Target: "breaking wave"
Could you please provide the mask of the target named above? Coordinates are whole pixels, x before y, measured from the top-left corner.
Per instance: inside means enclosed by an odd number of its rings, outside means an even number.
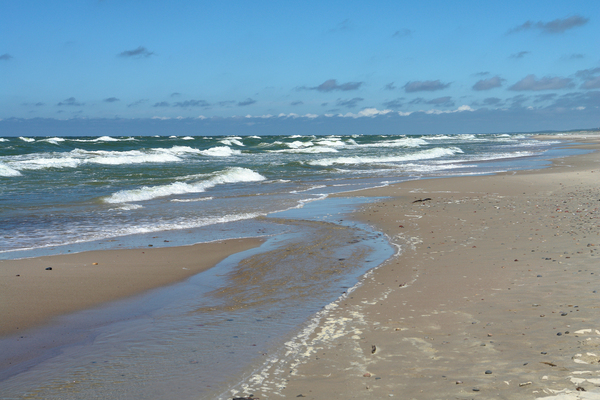
[[[146,186],[138,189],[120,191],[115,193],[108,197],[103,199],[106,203],[124,203],[140,201],[145,201],[161,197],[192,193],[199,193],[221,184],[248,182],[256,182],[265,180],[266,178],[259,174],[247,168],[233,167],[213,174],[209,179],[195,183],[175,182],[170,184],[150,187]]]

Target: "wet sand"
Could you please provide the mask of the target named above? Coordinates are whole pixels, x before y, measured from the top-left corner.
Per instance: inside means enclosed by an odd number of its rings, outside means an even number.
[[[178,247],[93,251],[79,253],[17,260],[0,260],[0,336],[19,333],[29,328],[47,323],[57,316],[89,308],[113,300],[125,298],[158,287],[178,282],[212,267],[228,256],[261,245],[262,239],[238,239]]]
[[[363,284],[316,317],[316,322],[286,344],[282,357],[272,360],[230,395],[261,398],[354,399],[372,398],[433,399],[600,399],[600,152],[556,160],[551,168],[496,175],[410,181],[391,187],[362,191],[355,195],[390,196],[381,202],[365,205],[356,217],[377,227],[403,249],[401,253],[367,276]],[[600,136],[577,137],[587,148],[599,150]]]

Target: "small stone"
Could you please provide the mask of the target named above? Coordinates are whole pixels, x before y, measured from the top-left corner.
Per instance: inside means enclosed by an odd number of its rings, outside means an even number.
[[[92,263],[92,265],[99,265],[97,264],[99,263],[96,262]]]
[[[478,388],[473,388],[472,390],[476,392],[479,392],[481,390]]]
[[[52,270],[52,267],[48,267],[46,268],[44,269],[46,270]]]
[[[538,274],[537,276],[538,278],[543,276]]]
[[[458,384],[462,384],[463,382],[459,380],[454,383]]]
[[[492,371],[491,370],[487,370],[486,369],[485,374],[492,374]]]
[[[371,377],[371,374],[367,372],[368,373],[365,373],[364,372],[363,377]]]
[[[541,352],[542,355],[546,355],[548,353],[546,352]]]
[[[557,336],[562,336],[562,334],[563,333],[559,332],[558,331]]]
[[[520,387],[527,386],[527,385],[531,385],[533,383],[530,381],[526,382],[524,382],[519,384]]]

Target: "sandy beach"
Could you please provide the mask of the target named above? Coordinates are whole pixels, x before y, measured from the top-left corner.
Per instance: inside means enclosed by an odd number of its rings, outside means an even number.
[[[368,274],[361,285],[321,311],[304,330],[284,345],[283,356],[265,363],[257,373],[225,396],[248,398],[302,397],[312,399],[349,398],[456,399],[477,398],[530,399],[600,399],[600,318],[598,313],[600,226],[600,155],[596,153],[558,159],[549,168],[492,175],[409,181],[393,186],[354,192],[352,196],[383,197],[381,201],[364,205],[352,218],[368,223],[387,235],[402,252]],[[48,322],[55,317],[180,281],[211,267],[229,255],[260,245],[260,239],[243,239],[180,247],[101,251],[0,262],[0,335],[8,336]],[[587,149],[600,149],[598,136],[574,137]]]
[[[156,248],[92,251],[81,253],[15,260],[0,260],[0,336],[18,333],[26,329],[46,323],[56,316],[92,307],[108,301],[125,298],[158,287],[178,282],[214,266],[228,256],[260,245],[263,242],[259,239],[245,239],[224,241],[171,248]]]
[[[316,324],[286,343],[287,357],[272,361],[245,383],[243,389],[230,395],[252,398],[362,399],[366,398],[439,399],[496,398],[509,399],[600,399],[600,318],[598,313],[600,290],[600,154],[595,153],[556,160],[551,168],[496,175],[410,181],[396,186],[358,192],[366,196],[388,196],[383,201],[365,206],[356,216],[377,227],[403,249],[401,255],[391,259],[367,277],[362,285],[321,313]],[[599,149],[598,136],[576,137],[590,149]]]

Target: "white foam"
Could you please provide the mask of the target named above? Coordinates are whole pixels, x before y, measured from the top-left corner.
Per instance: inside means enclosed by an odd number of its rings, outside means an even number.
[[[5,138],[0,138],[0,142],[7,142],[10,140]]]
[[[0,163],[0,176],[5,177],[11,177],[20,176],[22,175],[19,171],[12,168],[4,164],[5,163]]]
[[[219,141],[219,142],[227,146],[236,145],[242,147],[246,146],[239,140],[242,140],[242,138],[238,137],[230,137],[232,138],[228,138],[220,140]]]
[[[193,202],[208,201],[213,199],[213,197],[201,197],[203,198],[187,199],[173,199],[170,201],[175,202]]]
[[[161,197],[191,193],[200,193],[217,185],[224,184],[247,182],[258,182],[266,179],[265,177],[247,168],[233,167],[213,174],[209,179],[194,183],[176,182],[170,184],[150,187],[146,186],[138,189],[118,191],[103,200],[108,203],[126,203],[149,200]]]
[[[424,140],[419,138],[399,138],[401,139],[387,140],[375,143],[358,144],[359,147],[372,147],[376,148],[383,147],[405,147],[414,148],[418,147],[429,144]]]
[[[301,148],[291,149],[271,150],[267,150],[267,152],[274,153],[285,153],[308,154],[331,153],[337,153],[338,151],[337,149],[329,147],[317,146],[313,147]]]
[[[229,157],[229,156],[241,154],[241,150],[234,150],[227,146],[219,146],[208,149],[200,151],[200,154],[213,157]]]
[[[118,152],[96,152],[100,154],[84,161],[90,163],[105,165],[141,164],[144,163],[154,163],[177,162],[182,160],[175,155],[164,152],[150,154],[135,150],[130,151]]]
[[[75,168],[81,164],[81,160],[71,157],[64,157],[60,158],[56,157],[57,158],[37,158],[26,160],[19,161],[15,161],[10,163],[11,166],[18,170],[38,170],[50,168]]]
[[[373,164],[388,163],[395,163],[409,161],[413,161],[439,158],[447,156],[451,156],[457,153],[463,153],[461,149],[456,147],[452,147],[448,148],[434,148],[400,156],[368,157],[355,156],[353,157],[344,157],[332,158],[310,161],[308,165],[325,166],[329,166],[338,164],[347,165]]]
[[[108,136],[103,136],[93,139],[68,139],[77,142],[109,142],[128,141],[135,141],[136,139],[132,137],[124,138],[116,138]]]
[[[53,137],[51,138],[43,139],[40,141],[44,141],[52,144],[59,145],[59,143],[64,142],[65,140],[65,139],[58,137]]]
[[[91,141],[96,142],[103,142],[101,141],[107,142],[111,142],[120,141],[120,139],[115,138],[108,136],[101,136]]]
[[[34,142],[35,140],[36,139],[24,137],[19,137],[20,140],[27,142]]]
[[[296,149],[314,146],[314,143],[310,142],[294,141],[290,143],[285,143],[285,145],[292,149]]]
[[[195,138],[190,136],[186,136],[181,138],[183,140],[195,140]]]

